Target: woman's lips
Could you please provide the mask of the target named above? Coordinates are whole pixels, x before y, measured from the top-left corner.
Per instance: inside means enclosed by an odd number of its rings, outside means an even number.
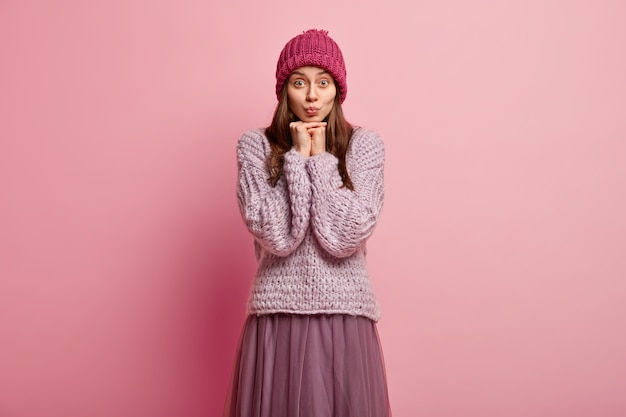
[[[306,112],[308,116],[314,116],[318,114],[319,109],[315,107],[308,107],[310,108],[306,108]]]

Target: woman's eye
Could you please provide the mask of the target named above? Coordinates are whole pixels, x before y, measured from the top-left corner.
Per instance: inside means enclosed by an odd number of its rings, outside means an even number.
[[[294,83],[294,86],[299,87],[305,86],[304,85],[304,81],[300,80],[296,80]]]
[[[329,81],[327,80],[321,80],[320,83],[320,85],[325,87],[329,85]]]

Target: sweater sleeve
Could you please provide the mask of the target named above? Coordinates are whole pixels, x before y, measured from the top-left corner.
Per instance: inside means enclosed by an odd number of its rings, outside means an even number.
[[[372,233],[381,213],[384,194],[383,174],[384,166],[384,146],[381,138],[375,133],[361,130],[353,136],[346,155],[346,162],[349,174],[354,186],[354,191],[345,187],[341,188],[342,182],[337,165],[338,159],[330,153],[324,153],[308,159],[307,166],[312,185],[312,197],[311,220],[313,231],[320,244],[327,252],[336,257],[346,257],[351,255],[363,246]]]
[[[269,142],[259,131],[251,131],[242,136],[237,145],[238,171],[238,182],[237,197],[243,219],[248,229],[265,249],[278,256],[286,256],[295,250],[305,237],[310,221],[311,187],[305,165],[305,159],[293,149],[285,154],[284,160],[283,173],[276,186],[271,186],[267,180],[266,158],[269,153]]]

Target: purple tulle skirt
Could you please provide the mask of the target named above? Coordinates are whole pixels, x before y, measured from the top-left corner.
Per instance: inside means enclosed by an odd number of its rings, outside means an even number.
[[[391,417],[382,351],[375,323],[368,318],[345,315],[306,315],[273,314],[248,317],[241,338],[223,417]]]

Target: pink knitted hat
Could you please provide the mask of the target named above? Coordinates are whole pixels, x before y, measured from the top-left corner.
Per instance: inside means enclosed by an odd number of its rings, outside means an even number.
[[[328,31],[312,29],[306,31],[290,40],[284,47],[279,57],[276,72],[276,94],[279,99],[284,83],[293,71],[300,67],[309,65],[323,68],[330,73],[339,89],[341,102],[345,100],[347,94],[346,71],[344,60],[341,51],[335,41],[328,36]]]

